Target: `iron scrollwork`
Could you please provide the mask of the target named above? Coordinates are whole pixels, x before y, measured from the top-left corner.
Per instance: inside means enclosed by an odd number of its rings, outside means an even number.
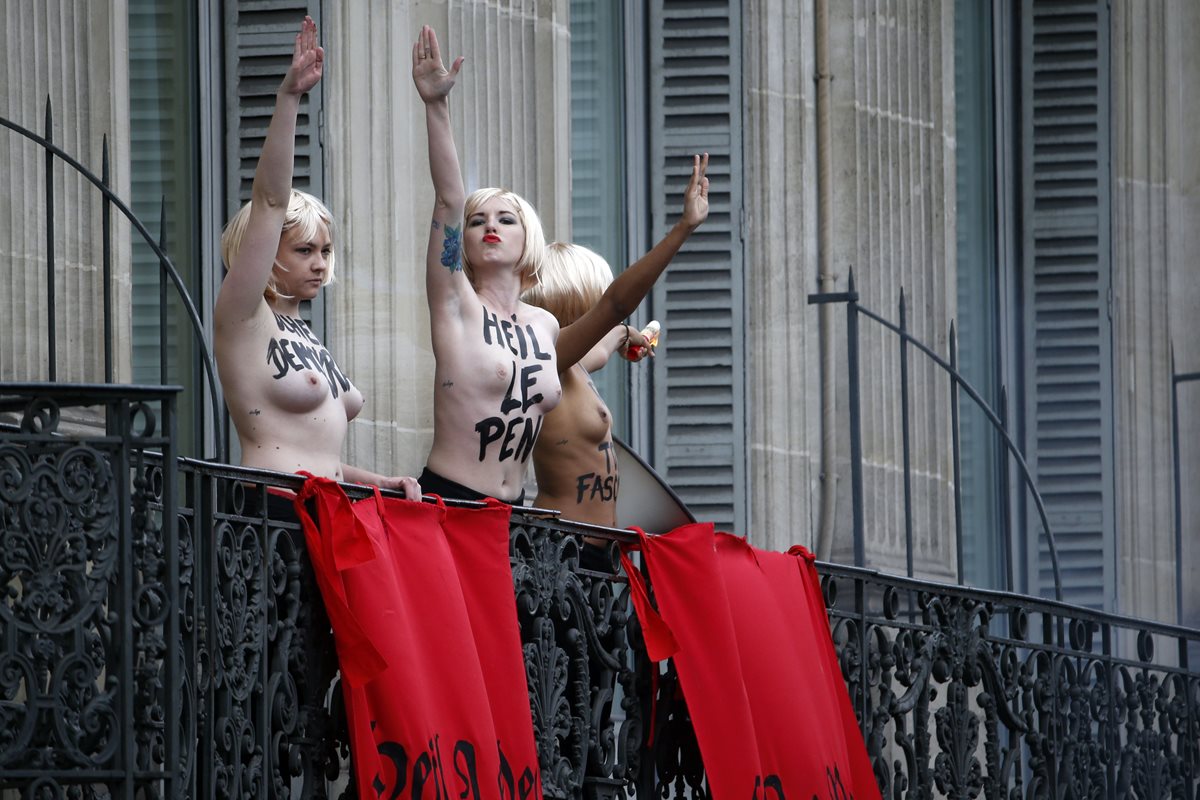
[[[177,791],[180,750],[173,725],[185,716],[175,689],[180,663],[173,631],[177,597],[166,564],[174,542],[166,537],[160,517],[147,512],[146,484],[139,480],[139,454],[148,447],[170,449],[159,420],[170,420],[173,399],[168,391],[143,391],[134,398],[107,388],[80,394],[58,386],[30,392],[16,432],[0,438],[0,640],[0,789],[14,789],[29,797],[108,797],[120,787],[133,787],[143,797],[161,797]],[[89,438],[67,435],[60,428],[64,407],[101,406],[111,435]]]
[[[605,798],[624,793],[625,782],[636,765],[641,733],[639,702],[628,634],[628,614],[625,586],[606,573],[579,570],[581,549],[578,539],[546,524],[514,518],[510,552],[535,735],[538,748],[544,796]]]
[[[171,393],[113,387],[77,397],[51,388],[24,397],[20,424],[0,438],[0,792],[30,798],[135,796],[225,798],[354,796],[331,634],[297,523],[273,517],[247,498],[265,496],[264,479],[221,465],[175,460],[171,453]],[[1185,661],[1198,633],[999,592],[981,592],[826,564],[820,566],[835,650],[882,793],[888,798],[1193,798],[1200,794],[1200,673]],[[703,760],[674,669],[648,663],[621,577],[581,567],[580,533],[565,523],[517,514],[513,518],[510,555],[537,744],[546,797],[707,798]],[[92,438],[62,435],[63,407],[85,403],[104,406],[108,430]]]

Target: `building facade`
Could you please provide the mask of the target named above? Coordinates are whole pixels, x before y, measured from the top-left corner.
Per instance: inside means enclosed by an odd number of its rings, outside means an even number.
[[[427,0],[269,0],[186,3],[3,0],[2,117],[41,132],[49,97],[54,141],[98,173],[106,135],[114,188],[164,241],[207,325],[220,275],[218,231],[245,197],[297,20],[306,13],[317,19],[328,57],[326,77],[301,110],[295,183],[324,197],[336,215],[340,278],[311,310],[313,322],[369,401],[351,428],[348,459],[394,473],[418,473],[431,442],[433,364],[421,275],[430,202],[423,113],[409,76],[410,42],[422,23],[435,25],[449,54],[468,56],[451,108],[468,188],[502,184],[537,206],[548,236],[592,245],[618,269],[647,250],[677,215],[691,152],[711,153],[712,211],[634,321],[662,320],[665,341],[651,365],[610,367],[601,382],[624,437],[649,459],[698,514],[770,548],[802,543],[839,562],[853,561],[849,354],[843,305],[808,305],[808,294],[855,289],[863,307],[898,323],[902,296],[908,332],[955,365],[999,418],[1028,463],[1056,537],[1066,600],[1127,614],[1200,625],[1200,546],[1200,507],[1189,488],[1200,482],[1200,386],[1174,377],[1200,371],[1200,305],[1199,60],[1200,8],[1187,0],[918,0]],[[994,429],[937,365],[910,352],[906,416],[898,338],[874,323],[863,323],[858,359],[865,564],[923,576],[1046,595],[1052,589],[1041,521]],[[0,157],[11,189],[0,199],[0,254],[5,264],[0,380],[96,381],[102,373],[98,328],[100,206],[72,200],[55,232],[56,374],[49,374],[45,209],[18,200],[42,196],[46,181],[38,148],[8,133]],[[115,228],[117,380],[184,383],[182,448],[197,455],[213,452],[194,344],[179,334],[161,369],[157,260],[130,230]],[[74,197],[71,175],[53,173],[58,197]]]

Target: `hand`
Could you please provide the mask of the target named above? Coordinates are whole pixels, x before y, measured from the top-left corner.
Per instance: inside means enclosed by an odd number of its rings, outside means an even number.
[[[305,16],[300,33],[296,35],[292,61],[280,87],[281,92],[299,95],[312,89],[322,77],[324,52],[317,42],[317,26],[310,16]]]
[[[465,58],[461,56],[456,59],[449,71],[444,67],[436,34],[430,26],[425,25],[413,47],[412,60],[413,66],[412,71],[414,83],[421,98],[426,104],[446,98],[455,84],[456,77]]]
[[[708,199],[709,179],[705,176],[709,160],[709,155],[705,152],[703,156],[695,155],[691,177],[684,196],[684,208],[680,221],[691,229],[698,227],[707,217],[709,208]]]
[[[639,331],[627,325],[628,338],[622,342],[620,355],[632,362],[639,362],[647,357],[654,357],[654,352],[649,340]]]
[[[422,492],[419,483],[415,478],[406,476],[400,476],[396,477],[384,477],[379,484],[380,488],[404,492],[406,499],[418,501],[422,500]]]

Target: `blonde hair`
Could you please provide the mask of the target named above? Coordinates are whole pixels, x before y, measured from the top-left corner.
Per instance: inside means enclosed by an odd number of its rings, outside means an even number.
[[[497,198],[512,204],[525,232],[522,255],[513,269],[521,275],[521,290],[525,291],[538,283],[545,247],[545,239],[540,220],[533,206],[518,195],[508,190],[497,188],[482,188],[473,192],[467,197],[464,208],[464,227],[473,214],[477,213],[480,207],[492,199]],[[476,286],[473,268],[463,248],[462,253],[463,269],[472,286]]]
[[[301,190],[292,189],[281,232],[281,236],[294,228],[303,242],[315,238],[320,223],[324,223],[332,241],[334,228],[332,214],[318,198]],[[239,250],[249,223],[251,203],[247,202],[228,222],[221,236],[221,253],[224,264],[229,269],[233,258]],[[264,289],[264,298],[269,301],[279,297],[290,297],[279,292],[273,270]],[[332,251],[327,260],[327,266],[322,286],[327,285],[335,279],[335,255]],[[287,270],[276,261],[275,265]]]
[[[525,292],[522,299],[526,302],[549,311],[558,321],[562,328],[570,325],[595,306],[614,279],[611,267],[603,257],[583,245],[560,242],[553,242],[547,245],[538,284]]]

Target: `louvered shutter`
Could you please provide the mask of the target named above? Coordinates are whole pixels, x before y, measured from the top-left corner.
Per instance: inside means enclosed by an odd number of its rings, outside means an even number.
[[[196,130],[193,49],[195,38],[194,12],[181,4],[142,0],[128,2],[130,141],[130,207],[158,242],[163,239],[162,220],[165,213],[167,252],[188,287],[197,296]],[[132,379],[143,384],[177,383],[186,387],[179,400],[179,451],[186,455],[194,454],[200,425],[194,390],[199,381],[194,335],[172,286],[167,288],[166,341],[160,326],[160,265],[157,257],[139,233],[131,231]],[[163,355],[168,369],[162,374]]]
[[[267,129],[274,110],[276,92],[290,64],[295,36],[306,13],[321,25],[320,0],[239,0],[226,5],[225,19],[226,175],[226,219],[232,216],[250,197],[252,181]],[[320,132],[323,82],[302,98],[297,121],[293,186],[324,199],[322,147]],[[323,292],[312,304],[310,322],[318,336],[324,336]],[[335,231],[335,249],[339,246]]]
[[[1058,547],[1066,601],[1111,610],[1114,597],[1114,503],[1110,292],[1109,15],[1106,3],[1093,0],[1023,0],[1021,56],[1022,86],[1022,194],[1026,444],[1033,474],[1043,497]],[[1028,515],[1028,589],[1049,597],[1054,590],[1048,550],[1033,508]]]
[[[570,0],[571,63],[571,241],[589,247],[604,257],[616,272],[624,268],[627,251],[624,222],[627,200],[624,139],[624,54],[621,4],[608,0]],[[592,376],[596,387],[613,412],[614,433],[626,437],[630,425],[629,369],[616,361]]]
[[[745,534],[745,459],[742,255],[740,235],[741,167],[740,3],[729,0],[652,0],[650,14],[650,179],[653,236],[660,239],[678,219],[693,153],[710,152],[710,212],[707,222],[693,235],[654,290],[652,312],[664,325],[663,343],[654,362],[654,464],[699,519],[714,521],[721,528]]]
[[[615,269],[621,269],[625,250],[623,243],[624,173],[620,168],[622,155],[621,138],[623,85],[620,64],[621,13],[619,5],[608,0],[572,0],[570,7],[571,45],[571,173],[572,240],[601,253]]]

